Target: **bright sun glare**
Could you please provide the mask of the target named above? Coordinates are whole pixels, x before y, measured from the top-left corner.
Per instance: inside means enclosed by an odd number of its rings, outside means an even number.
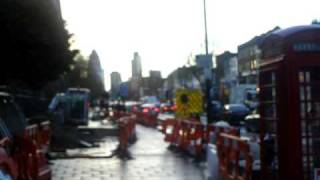
[[[131,76],[131,62],[134,52],[140,52],[142,63],[143,73],[146,77],[150,70],[161,70],[164,77],[178,67],[186,64],[188,57],[192,54],[204,53],[204,35],[203,0],[107,0],[63,0],[61,4],[64,18],[71,33],[75,34],[76,45],[86,56],[95,48],[100,56],[105,73],[107,90],[110,86],[109,74],[113,71],[120,72],[124,81]],[[208,29],[209,37],[209,50],[216,55],[227,50],[237,52],[237,46],[249,40],[255,36],[270,30],[277,26],[283,28],[296,25],[310,24],[312,20],[320,18],[319,8],[320,0],[259,0],[244,0],[240,1],[230,0],[207,0]]]

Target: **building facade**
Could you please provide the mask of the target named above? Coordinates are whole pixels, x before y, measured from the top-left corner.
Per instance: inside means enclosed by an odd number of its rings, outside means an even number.
[[[259,46],[262,41],[266,36],[275,31],[280,29],[279,27],[275,27],[275,28],[259,36],[257,36],[247,42],[242,44],[238,46],[238,62],[239,82],[242,84],[257,84],[258,73],[258,69],[260,56],[261,50],[260,52]]]
[[[137,79],[142,78],[142,72],[141,59],[138,53],[136,51],[134,54],[134,57],[132,61],[132,78],[133,78]]]
[[[216,56],[216,66],[217,64],[216,71],[216,81],[219,91],[219,99],[226,103],[228,103],[231,90],[232,89],[238,84],[238,64],[237,55],[238,54],[227,51],[220,55]]]
[[[111,97],[113,98],[117,98],[118,94],[119,95],[120,88],[121,82],[122,84],[121,76],[119,72],[112,72],[110,76],[111,78]]]
[[[160,96],[164,99],[172,99],[176,96],[175,95],[176,90],[183,88],[192,89],[203,89],[203,83],[200,81],[204,78],[203,69],[196,66],[192,66],[190,67],[183,67],[179,68],[174,71],[164,80],[162,88],[162,96]]]
[[[152,78],[162,78],[161,73],[161,71],[158,71],[153,70],[149,71],[149,77]]]
[[[88,67],[88,73],[89,87],[91,91],[94,96],[98,96],[103,93],[104,93],[105,89],[104,81],[105,83],[104,75],[104,71],[102,68],[100,61],[100,59],[96,51],[94,50],[93,50],[89,58]]]

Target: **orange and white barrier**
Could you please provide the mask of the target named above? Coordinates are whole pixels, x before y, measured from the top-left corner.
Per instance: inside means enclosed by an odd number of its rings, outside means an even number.
[[[253,160],[250,154],[250,149],[249,145],[246,141],[241,139],[235,135],[225,133],[221,133],[218,135],[217,146],[218,150],[219,168],[219,172],[223,179],[230,180],[250,180],[252,176],[252,166]]]
[[[228,128],[217,127],[213,125],[204,125],[199,122],[194,120],[184,120],[168,119],[163,121],[160,125],[161,129],[165,136],[165,141],[171,143],[169,144],[175,145],[182,150],[187,151],[192,154],[196,156],[200,155],[210,141],[210,137],[216,137],[218,133],[225,132],[232,132],[234,135],[237,131],[233,128]]]
[[[13,155],[15,160],[17,163],[19,172],[19,176],[23,179],[32,179],[45,180],[51,178],[51,170],[47,160],[45,156],[46,151],[45,147],[49,145],[50,137],[47,133],[41,140],[39,137],[50,130],[49,123],[44,123],[42,128],[46,129],[39,129],[38,125],[31,125],[26,128],[22,137],[16,135],[15,140],[15,151]]]
[[[127,151],[129,145],[129,141],[131,137],[135,135],[136,118],[135,115],[130,115],[132,116],[125,116],[120,118],[117,122],[118,122],[119,130],[119,145],[120,151],[124,152]]]

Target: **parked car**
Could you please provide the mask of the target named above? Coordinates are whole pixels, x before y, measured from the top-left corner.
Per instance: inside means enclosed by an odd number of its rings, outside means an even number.
[[[260,124],[259,123],[260,119],[260,115],[258,114],[251,114],[245,117],[245,121],[244,124],[247,131],[250,132],[258,134],[260,133]]]
[[[234,126],[238,126],[244,123],[245,118],[250,112],[250,110],[243,104],[228,104],[224,106],[224,110],[223,115],[225,120],[229,122],[230,124]]]
[[[223,106],[221,102],[219,101],[212,101],[211,104],[212,105],[211,112],[211,116],[212,116],[211,118],[215,121],[221,120],[223,117],[222,118],[223,112]]]

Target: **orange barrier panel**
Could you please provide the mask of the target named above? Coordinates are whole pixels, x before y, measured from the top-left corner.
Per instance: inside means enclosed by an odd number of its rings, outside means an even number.
[[[164,121],[163,122],[163,128],[162,128],[165,135],[165,141],[168,142],[173,143],[175,140],[175,132],[174,134],[177,125],[177,121],[173,119],[168,119]]]
[[[122,117],[118,120],[119,132],[119,147],[120,152],[127,152],[129,144],[129,139],[134,135],[135,131],[136,117],[135,115],[130,115],[132,116],[126,116]]]
[[[204,128],[204,126],[202,124],[198,123],[194,125],[195,129],[194,137],[193,138],[194,141],[193,145],[194,143],[194,148],[195,152],[194,152],[196,156],[200,155],[200,154],[203,149],[203,143],[204,131],[205,133]]]
[[[220,133],[218,136],[217,145],[218,152],[219,168],[220,173],[223,179],[228,180],[250,180],[252,175],[252,165],[253,161],[250,152],[249,144],[244,140],[241,139],[237,136],[224,133]]]
[[[19,170],[19,176],[21,176],[23,180],[24,179],[46,180],[51,178],[51,170],[49,166],[43,150],[40,146],[37,141],[39,136],[38,133],[39,133],[37,125],[32,125],[27,127],[24,133],[23,137],[16,137],[16,145],[15,158],[18,164]]]
[[[210,143],[209,140],[210,142],[210,137],[213,136],[213,135],[216,131],[217,128],[213,125],[210,125],[206,126],[206,128],[204,134],[204,138],[203,136],[204,140],[205,145],[206,144]]]
[[[30,139],[36,143],[38,142],[38,138],[39,132],[38,126],[35,124],[27,126],[25,131],[24,133],[24,137],[28,139]]]
[[[11,142],[10,141],[8,138],[4,138],[0,140],[0,165],[2,169],[3,167],[5,171],[9,174],[12,179],[13,180],[17,180],[18,178],[18,169],[17,165],[14,160],[10,157],[8,155],[5,149],[6,144]]]
[[[157,116],[143,113],[142,117],[143,121],[143,124],[149,126],[155,127],[157,124]]]
[[[181,121],[180,124],[181,124],[179,132],[178,141],[178,146],[183,150],[187,150],[189,146],[190,142],[190,134],[191,126],[192,126],[189,122],[185,121]]]
[[[237,129],[232,127],[217,127],[213,125],[204,125],[197,121],[193,119],[189,120],[181,119],[168,119],[161,122],[161,130],[165,136],[164,140],[172,144],[177,145],[181,150],[188,151],[192,154],[197,156],[200,155],[210,141],[211,136],[214,141],[219,133],[224,132],[229,133],[233,135],[238,135]]]
[[[113,121],[117,121],[122,117],[127,116],[127,113],[124,111],[114,110],[112,114],[113,114],[111,117],[111,118]]]
[[[51,139],[51,132],[52,134],[51,130],[50,123],[49,121],[44,121],[39,124],[38,131],[39,131],[38,136],[38,142],[41,148],[42,149],[46,152],[48,151]]]

